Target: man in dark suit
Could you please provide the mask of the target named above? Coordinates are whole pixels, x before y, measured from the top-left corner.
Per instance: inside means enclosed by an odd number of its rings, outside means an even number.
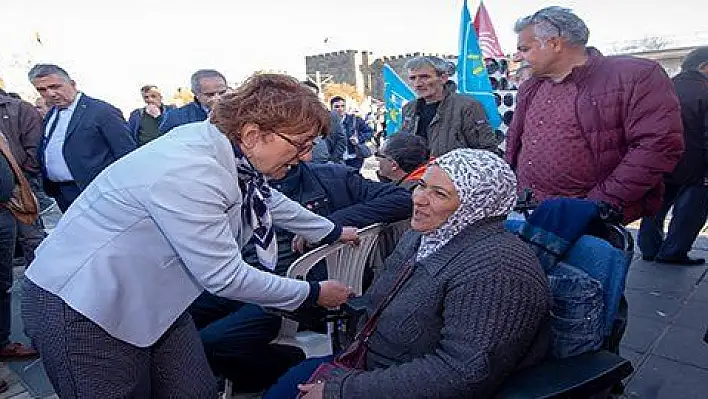
[[[75,83],[64,69],[52,64],[36,64],[28,74],[29,79],[42,97],[53,106],[49,111],[44,122],[44,134],[37,151],[44,179],[44,187],[47,194],[55,198],[61,210],[66,211],[73,201],[103,169],[119,158],[136,148],[136,144],[120,111],[108,103],[90,97],[78,91]]]

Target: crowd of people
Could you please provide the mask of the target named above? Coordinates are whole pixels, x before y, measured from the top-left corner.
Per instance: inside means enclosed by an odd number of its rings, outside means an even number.
[[[377,133],[365,119],[347,112],[346,99],[336,96],[322,103],[317,85],[280,74],[256,74],[234,89],[218,70],[200,69],[190,77],[194,101],[178,108],[164,104],[159,89],[149,84],[139,89],[146,106],[133,110],[127,121],[116,107],[82,92],[66,70],[52,63],[33,66],[27,76],[41,97],[34,105],[0,93],[0,356],[2,362],[40,357],[59,397],[176,397],[215,398],[225,377],[241,392],[265,391],[265,398],[492,397],[511,373],[544,360],[549,348],[548,316],[552,303],[548,280],[533,250],[502,226],[521,192],[530,189],[535,199],[582,198],[607,204],[623,215],[625,224],[642,219],[638,243],[645,260],[689,266],[706,261],[687,256],[708,215],[708,47],[697,48],[684,59],[681,73],[671,80],[657,62],[626,56],[605,56],[588,45],[589,29],[571,10],[550,6],[517,21],[517,61],[522,62],[524,79],[504,149],[476,99],[456,93],[453,64],[434,56],[415,57],[406,63],[409,83],[419,98],[404,105],[402,131],[389,133],[380,146],[370,144]],[[410,230],[385,251],[390,254],[367,282],[360,346],[363,354],[353,369],[337,367],[340,357],[308,358],[297,348],[273,343],[282,321],[269,307],[292,311],[306,329],[323,330],[323,309],[342,306],[353,295],[350,287],[328,278],[324,265],[317,265],[304,282],[284,277],[289,265],[309,248],[338,241],[356,245],[358,228],[410,220]],[[10,292],[16,257],[27,267],[22,285],[22,317],[32,348],[10,341]],[[55,205],[64,213],[52,234],[46,236],[40,214]],[[365,159],[374,156],[378,162],[377,181],[360,174]],[[666,235],[662,228],[670,208],[674,213]]]

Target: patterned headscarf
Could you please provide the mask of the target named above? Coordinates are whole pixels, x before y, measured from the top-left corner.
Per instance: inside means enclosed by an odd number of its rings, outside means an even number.
[[[516,177],[506,162],[491,152],[484,150],[465,149],[454,150],[432,161],[430,165],[437,165],[450,177],[456,189],[460,202],[458,207],[441,226],[434,231],[423,235],[415,260],[420,261],[437,251],[468,226],[480,220],[491,217],[507,215],[514,207],[516,200]]]

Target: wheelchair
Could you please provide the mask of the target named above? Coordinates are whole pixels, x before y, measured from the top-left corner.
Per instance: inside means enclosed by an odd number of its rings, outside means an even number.
[[[627,324],[627,302],[622,294],[610,334],[605,338],[601,350],[563,359],[547,359],[538,365],[518,371],[505,381],[501,390],[496,396],[497,399],[585,398],[605,398],[622,393],[622,381],[634,371],[631,362],[619,355],[619,346]],[[622,212],[606,204],[599,204],[600,227],[586,233],[606,241],[613,247],[625,253],[628,263],[632,259],[634,248],[633,236],[622,226]],[[515,211],[527,217],[538,205],[532,198],[531,192],[527,191],[519,199]]]

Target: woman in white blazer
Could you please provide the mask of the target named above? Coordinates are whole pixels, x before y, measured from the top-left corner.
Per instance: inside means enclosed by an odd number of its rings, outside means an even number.
[[[326,131],[330,116],[313,92],[288,76],[267,74],[253,76],[235,91],[225,95],[215,107],[208,121],[181,126],[111,164],[88,186],[67,211],[55,229],[36,251],[36,259],[27,270],[21,307],[26,332],[40,353],[47,373],[59,397],[157,397],[216,398],[216,385],[206,360],[197,332],[185,309],[205,289],[217,295],[290,311],[305,303],[331,307],[344,303],[351,291],[335,281],[315,283],[282,278],[249,266],[241,258],[240,249],[248,240],[255,240],[261,264],[274,266],[278,255],[272,226],[283,227],[313,242],[356,241],[356,229],[339,226],[306,210],[266,184],[267,177],[280,178],[311,151],[313,139],[321,131]]]

